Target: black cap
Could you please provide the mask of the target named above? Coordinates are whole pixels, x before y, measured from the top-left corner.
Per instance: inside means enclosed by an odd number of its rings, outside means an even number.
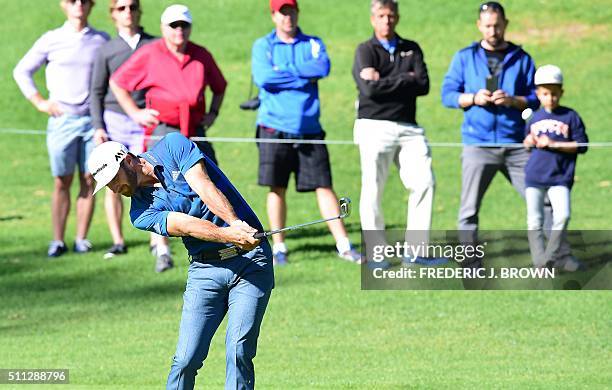
[[[490,2],[486,2],[481,4],[479,8],[479,15],[485,12],[494,12],[500,14],[505,20],[505,11],[503,7],[499,2],[491,1]]]

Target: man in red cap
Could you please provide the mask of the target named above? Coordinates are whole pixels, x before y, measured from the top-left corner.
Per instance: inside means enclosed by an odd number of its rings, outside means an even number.
[[[297,12],[298,10],[298,5],[296,0],[270,0],[270,6],[272,13],[276,12],[280,12],[283,6],[288,6],[295,9]]]
[[[329,155],[325,144],[299,142],[303,140],[324,140],[325,134],[319,121],[320,105],[318,90],[318,80],[328,76],[330,69],[330,61],[323,42],[320,38],[304,34],[298,26],[298,6],[296,0],[270,0],[272,22],[276,25],[274,30],[254,43],[252,53],[252,68],[253,80],[259,88],[260,105],[257,120],[258,138],[277,140],[281,142],[258,142],[259,156],[259,171],[258,184],[269,187],[267,207],[271,230],[285,227],[287,209],[285,197],[291,172],[295,174],[297,192],[315,192],[322,216],[328,218],[339,215],[338,200],[333,190]],[[328,226],[336,242],[337,253],[340,258],[356,263],[361,263],[361,254],[352,247],[342,220],[328,221]],[[288,251],[282,234],[273,235],[274,265],[283,265],[287,263]],[[286,143],[281,140],[296,140]]]
[[[212,56],[206,49],[189,41],[192,25],[192,16],[187,6],[175,4],[166,8],[161,17],[161,25],[162,39],[140,49],[125,62],[111,77],[110,86],[122,108],[135,121],[148,129],[146,135],[159,137],[178,130],[187,137],[204,136],[206,129],[212,126],[218,115],[223,99],[227,83]],[[146,98],[146,108],[140,109],[131,97],[129,92],[147,89]],[[206,142],[195,142],[201,150],[216,162],[213,148]],[[206,112],[205,97],[204,93],[207,86],[212,90],[213,95],[210,109]],[[152,146],[157,138],[152,141],[146,140],[146,146]]]

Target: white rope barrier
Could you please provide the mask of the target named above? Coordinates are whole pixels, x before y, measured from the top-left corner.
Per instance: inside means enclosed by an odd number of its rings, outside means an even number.
[[[190,139],[194,141],[202,141],[228,143],[267,143],[290,144],[314,144],[337,145],[356,145],[355,142],[348,140],[319,140],[297,139],[266,139],[239,137],[191,137]],[[38,135],[45,135],[46,131],[42,130],[20,129],[0,128],[0,134]],[[488,147],[521,148],[525,146],[521,143],[481,143],[479,144],[469,144],[469,146]],[[428,145],[434,147],[464,147],[465,144],[458,142],[428,142]],[[608,148],[612,148],[612,142],[591,142],[587,143],[578,143],[577,146]],[[153,139],[162,138],[160,137],[150,137]]]

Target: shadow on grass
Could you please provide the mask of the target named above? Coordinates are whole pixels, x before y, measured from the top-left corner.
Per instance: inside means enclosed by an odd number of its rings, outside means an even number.
[[[303,238],[313,238],[325,236],[331,234],[325,223],[317,226],[310,226],[302,228],[292,231],[288,231],[286,234],[288,238],[292,237]],[[359,222],[353,222],[347,223],[345,220],[345,227],[348,233],[361,233],[361,226]],[[393,230],[394,229],[403,229],[404,227],[398,224],[388,225],[387,229]]]
[[[290,241],[289,248],[290,258],[300,257],[315,258],[321,258],[336,257],[336,248],[331,237],[329,241],[319,243],[315,242],[308,242],[301,239],[303,237],[297,237],[300,239],[292,238],[288,236],[286,241]],[[323,236],[330,234],[327,230],[320,235]],[[355,247],[359,247],[359,243],[354,243]]]
[[[47,246],[39,245],[35,247],[28,247],[27,249],[13,248],[7,251],[0,251],[0,277],[22,272],[46,266],[52,263],[59,262],[68,259],[74,258],[75,261],[88,260],[95,258],[101,261],[109,261],[103,259],[104,254],[112,245],[112,241],[94,242],[94,250],[86,254],[77,254],[72,251],[70,243],[67,243],[69,250],[66,254],[58,258],[51,258],[47,256]],[[148,254],[149,240],[131,240],[126,243],[130,249],[144,247],[146,247]]]
[[[148,262],[150,256],[126,255],[122,260],[108,261],[91,254],[85,255],[67,255],[53,262],[33,260],[15,264],[4,262],[2,269],[12,269],[1,278],[0,295],[3,299],[4,308],[0,308],[0,329],[9,329],[22,334],[45,324],[61,324],[74,313],[86,320],[98,317],[106,311],[110,312],[125,307],[137,307],[141,310],[156,310],[157,305],[164,305],[181,299],[187,278],[185,265],[180,258],[175,259],[179,264],[173,269],[157,275],[153,270],[153,263]],[[272,283],[271,272],[267,278],[256,272],[242,276],[262,289],[268,289]],[[229,263],[223,267],[234,270],[241,265]]]
[[[325,224],[321,224],[317,226],[310,226],[298,229],[293,231],[289,231],[286,233],[287,237],[309,238],[313,238],[320,237],[331,234],[329,230]],[[345,223],[345,226],[348,233],[359,233],[361,228],[359,223],[355,222],[350,223]]]
[[[319,258],[324,257],[335,256],[336,249],[333,244],[319,243],[311,243],[304,243],[295,245],[291,245],[291,256],[298,256],[300,253],[307,257]]]
[[[24,219],[24,217],[20,215],[15,215],[11,216],[4,216],[0,217],[0,222],[11,221],[16,220],[20,220]]]
[[[126,272],[128,264],[114,265],[106,262],[105,266],[96,265],[75,270],[69,269],[70,264],[64,264],[60,267],[49,268],[47,272],[30,273],[21,277],[17,274],[1,278],[0,291],[5,306],[0,309],[0,333],[10,332],[21,335],[42,329],[59,330],[67,322],[79,317],[86,321],[104,316],[104,312],[112,313],[123,308],[138,307],[144,308],[165,305],[177,298],[181,298],[185,288],[185,278],[167,273],[182,272],[180,268],[156,275],[152,266],[142,270],[148,274],[140,275],[134,271]],[[143,262],[138,262],[139,268]]]

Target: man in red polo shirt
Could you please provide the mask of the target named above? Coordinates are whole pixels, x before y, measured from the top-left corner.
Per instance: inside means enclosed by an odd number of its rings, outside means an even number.
[[[183,5],[170,5],[161,15],[161,25],[162,39],[143,47],[132,55],[111,77],[110,86],[122,108],[132,119],[146,128],[146,136],[163,136],[171,132],[179,131],[187,137],[204,136],[206,129],[212,126],[219,112],[227,83],[212,56],[206,49],[189,41],[192,19],[189,9]],[[146,89],[146,109],[140,109],[129,95],[131,91]],[[208,142],[196,142],[201,150],[216,162],[214,151]],[[210,108],[206,114],[205,97],[204,93],[207,86],[211,88],[213,95]],[[152,146],[158,139],[144,141],[146,147]]]

